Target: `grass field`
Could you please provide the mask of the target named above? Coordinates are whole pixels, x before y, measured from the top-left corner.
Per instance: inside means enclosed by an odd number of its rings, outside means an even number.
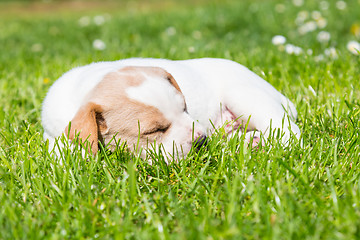
[[[178,1],[142,0],[117,3],[80,2],[73,6],[71,2],[0,4],[0,239],[360,239],[360,122],[360,78],[360,57],[354,49],[360,40],[360,0],[336,1],[283,1],[277,0]],[[67,150],[63,153],[62,165],[48,154],[46,143],[42,139],[42,130],[40,120],[41,103],[50,85],[63,73],[73,67],[100,60],[115,60],[129,57],[156,57],[179,59],[203,57],[219,57],[234,60],[245,65],[272,84],[296,104],[299,114],[298,124],[302,130],[303,146],[295,141],[288,147],[284,147],[274,139],[272,145],[254,149],[245,148],[238,137],[227,141],[216,135],[210,140],[208,149],[190,155],[180,163],[164,164],[162,156],[157,156],[151,166],[122,147],[112,154],[102,151],[99,155],[88,160],[82,158],[80,153]]]

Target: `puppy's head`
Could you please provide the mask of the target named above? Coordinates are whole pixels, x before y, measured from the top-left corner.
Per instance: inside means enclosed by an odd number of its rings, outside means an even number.
[[[184,97],[178,85],[172,76],[163,69],[155,67],[126,67],[117,71],[107,74],[102,80],[88,95],[85,101],[72,120],[70,125],[65,129],[65,133],[70,139],[74,139],[77,135],[83,141],[90,143],[91,151],[95,154],[98,150],[98,140],[107,145],[113,150],[119,140],[126,142],[129,147],[134,149],[137,147],[146,148],[155,143],[163,145],[165,152],[170,153],[175,153],[181,156],[186,154],[190,151],[193,140],[205,134],[200,127],[194,126],[194,121],[189,115],[186,110],[186,105]]]

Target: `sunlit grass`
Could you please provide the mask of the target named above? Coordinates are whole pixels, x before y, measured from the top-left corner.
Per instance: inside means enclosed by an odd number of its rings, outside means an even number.
[[[170,239],[360,239],[359,126],[360,111],[359,100],[359,55],[348,48],[349,41],[359,42],[359,1],[341,1],[202,1],[179,3],[174,1],[163,7],[159,1],[147,2],[145,8],[134,8],[132,4],[119,8],[101,9],[87,9],[80,11],[28,12],[23,15],[4,14],[0,16],[0,144],[0,239],[93,239]],[[208,148],[191,154],[180,162],[166,165],[161,154],[150,164],[121,146],[112,154],[101,148],[99,155],[83,157],[81,151],[63,149],[61,161],[51,156],[43,139],[40,119],[41,103],[49,87],[60,75],[73,67],[96,61],[115,60],[129,57],[158,57],[174,59],[205,57],[218,57],[231,59],[245,65],[268,81],[295,103],[299,113],[298,123],[303,135],[302,145],[296,141],[286,148],[274,139],[271,145],[253,149],[247,148],[239,137],[224,139],[220,131],[210,139]],[[271,41],[276,34],[285,37],[286,41],[275,45]],[[301,48],[300,53],[292,51],[295,47]]]

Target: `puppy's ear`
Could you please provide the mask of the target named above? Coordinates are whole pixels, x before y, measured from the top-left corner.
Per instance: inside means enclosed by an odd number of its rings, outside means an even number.
[[[181,94],[182,92],[178,84],[174,78],[170,73],[166,72],[166,78]]]
[[[100,125],[104,125],[105,123],[102,117],[102,109],[100,105],[90,102],[81,107],[76,114],[69,125],[65,129],[65,134],[71,141],[77,138],[82,142],[88,141],[90,145],[88,151],[91,151],[94,155],[98,151],[99,129],[105,127]]]

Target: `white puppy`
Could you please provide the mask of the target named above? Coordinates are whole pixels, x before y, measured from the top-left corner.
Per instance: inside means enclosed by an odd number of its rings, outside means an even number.
[[[175,61],[160,59],[128,59],[111,62],[100,62],[72,69],[57,80],[50,89],[43,103],[42,116],[42,122],[44,129],[44,138],[49,140],[50,150],[54,147],[55,139],[64,134],[71,140],[77,137],[90,144],[90,150],[95,154],[98,150],[98,141],[114,149],[118,140],[126,141],[127,145],[133,149],[138,147],[145,148],[152,144],[162,144],[166,153],[176,153],[183,157],[189,152],[195,138],[200,142],[216,128],[225,125],[226,132],[230,133],[236,129],[243,130],[248,121],[247,136],[248,140],[250,133],[262,132],[266,138],[269,134],[270,129],[280,129],[283,134],[282,140],[285,144],[289,140],[291,131],[298,139],[300,135],[300,130],[294,122],[297,116],[296,108],[289,100],[261,78],[240,64],[229,60],[205,58],[191,60]]]

